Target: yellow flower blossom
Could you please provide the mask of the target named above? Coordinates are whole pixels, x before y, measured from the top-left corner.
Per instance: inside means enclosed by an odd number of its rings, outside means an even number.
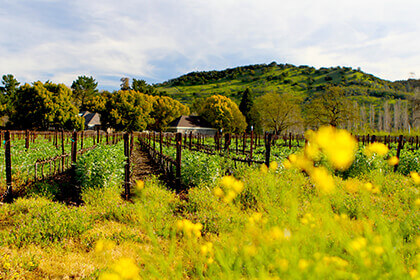
[[[312,180],[316,187],[323,193],[327,194],[331,193],[335,191],[335,184],[333,178],[324,167],[320,167],[316,168],[313,168],[310,174]]]
[[[118,280],[122,279],[117,273],[105,272],[101,274],[98,279],[101,280]]]
[[[113,271],[119,275],[122,279],[137,279],[138,277],[139,269],[137,265],[135,263],[133,259],[129,258],[120,258],[113,266]]]
[[[139,192],[140,191],[144,188],[144,181],[140,180],[136,180],[136,188]]]
[[[281,271],[284,272],[288,270],[289,265],[289,261],[286,259],[280,259],[276,261],[278,262],[277,263]]]
[[[268,168],[265,164],[261,164],[260,167],[260,172],[264,174],[268,173]]]
[[[389,150],[387,146],[382,143],[376,142],[369,144],[365,149],[365,154],[368,156],[373,156],[371,155],[375,153],[379,156],[383,156],[387,154]]]
[[[298,268],[302,271],[306,269],[309,265],[309,261],[308,261],[304,259],[300,259],[298,263]]]
[[[409,272],[410,276],[412,279],[416,279],[417,275],[418,275],[418,271],[415,269],[411,269]]]
[[[381,246],[376,246],[373,248],[373,252],[377,255],[379,256],[381,255],[385,252],[384,248]]]
[[[366,239],[362,237],[358,237],[350,242],[349,247],[352,251],[359,251],[364,248],[366,247],[367,241]]]
[[[398,157],[394,156],[392,156],[392,157],[388,159],[388,163],[390,166],[394,166],[398,164],[399,162],[399,161]]]
[[[417,198],[414,203],[414,204],[416,207],[420,207],[420,198]]]
[[[416,172],[412,171],[411,173],[410,171],[410,175],[413,180],[415,184],[420,184],[420,175]]]
[[[273,172],[277,170],[278,168],[278,163],[275,161],[271,161],[273,162],[270,162],[269,166],[269,170]]]
[[[101,252],[113,249],[115,247],[115,243],[112,241],[101,239],[95,244],[95,253],[101,253]]]
[[[224,196],[224,192],[223,191],[220,187],[216,187],[214,190],[214,192],[215,196],[219,197],[223,197]]]
[[[195,224],[190,221],[186,219],[182,220],[181,222],[181,220],[177,221],[176,226],[178,231],[182,232],[184,235],[185,236],[189,238],[194,237],[198,238],[199,237],[201,236],[202,224],[200,223]]]

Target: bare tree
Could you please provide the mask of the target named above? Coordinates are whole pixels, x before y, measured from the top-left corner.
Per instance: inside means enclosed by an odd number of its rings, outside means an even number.
[[[386,132],[390,132],[391,118],[390,116],[389,103],[390,102],[386,101],[384,103],[383,125],[383,130]]]

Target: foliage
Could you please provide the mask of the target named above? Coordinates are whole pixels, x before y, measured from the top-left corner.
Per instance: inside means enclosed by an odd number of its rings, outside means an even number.
[[[252,125],[255,129],[257,125],[257,120],[255,115],[252,109],[254,105],[254,104],[251,92],[249,88],[248,88],[243,92],[241,101],[239,105],[239,109],[245,117],[247,124],[247,129],[248,133],[251,129],[250,128]]]
[[[273,93],[268,93],[258,98],[255,104],[255,109],[262,126],[266,131],[273,131],[276,135],[280,135],[280,134],[288,129],[298,125],[302,122],[301,116],[300,112],[299,99],[292,95],[287,93],[283,94]]]
[[[3,86],[0,87],[0,115],[8,114],[11,110],[12,109],[11,107],[16,97],[16,92],[20,83],[14,77],[12,74],[2,75],[2,82]]]
[[[246,123],[245,118],[240,111],[237,105],[233,101],[226,97],[219,95],[214,95],[207,98],[202,105],[198,113],[215,128],[221,129],[225,132],[240,132],[244,131],[246,127]]]
[[[173,99],[169,97],[161,96],[154,97],[153,108],[151,114],[152,119],[153,117],[153,123],[150,124],[150,129],[156,131],[163,131],[167,128],[168,124],[174,120],[182,115],[189,115],[189,108],[178,101]]]
[[[50,82],[43,83],[38,81],[33,86],[26,84],[19,88],[16,94],[16,99],[13,105],[13,110],[9,116],[12,127],[22,129],[32,129],[47,130],[52,127],[59,129],[74,130],[72,129],[81,130],[84,126],[84,119],[78,116],[78,110],[71,102],[71,90],[63,84],[54,84]]]
[[[310,97],[310,98],[306,105],[305,115],[308,125],[316,126],[323,125],[331,125],[337,127],[350,120],[354,120],[358,118],[357,112],[354,111],[351,101],[346,98],[345,91],[340,87],[327,87],[324,91],[317,93]]]
[[[152,95],[156,95],[156,90],[154,86],[147,84],[147,82],[143,80],[132,79],[131,89],[145,94]]]
[[[87,109],[87,103],[91,100],[96,96],[98,92],[97,88],[98,84],[93,77],[81,76],[80,76],[72,83],[71,88],[73,92],[73,96],[72,96],[75,101],[77,107],[82,111],[88,110]]]
[[[118,131],[140,131],[146,128],[148,124],[152,121],[150,114],[152,110],[153,98],[154,97],[131,90],[120,90],[113,93],[109,93],[105,95],[105,105],[102,109],[101,114],[101,122],[103,126],[113,128]]]

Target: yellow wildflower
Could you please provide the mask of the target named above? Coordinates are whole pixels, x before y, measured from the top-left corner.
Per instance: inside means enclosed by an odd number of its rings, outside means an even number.
[[[319,167],[317,168],[313,168],[310,174],[312,180],[316,187],[323,193],[329,194],[335,191],[335,184],[333,178],[324,167]]]
[[[231,188],[232,184],[234,183],[236,179],[232,176],[223,176],[220,183],[221,185],[227,188]]]
[[[123,279],[116,273],[104,272],[104,273],[100,275],[98,279],[101,280],[118,280]]]
[[[398,157],[394,156],[392,156],[392,157],[388,159],[388,163],[390,166],[394,166],[398,164],[399,162],[399,161]]]
[[[375,246],[373,250],[375,254],[379,256],[383,254],[385,252],[383,247],[381,246]]]
[[[289,265],[289,261],[286,259],[279,259],[277,262],[278,265],[281,271],[283,272],[287,271]]]
[[[115,243],[112,241],[101,239],[96,243],[95,248],[95,253],[100,253],[107,250],[113,249],[115,247]]]
[[[232,185],[232,189],[237,193],[235,194],[239,194],[244,188],[244,183],[238,180],[235,180]]]
[[[315,161],[319,160],[320,156],[320,151],[319,146],[314,143],[308,142],[305,146],[305,151],[304,149],[305,156],[314,161]]]
[[[139,192],[140,191],[144,188],[144,181],[140,180],[137,180],[136,183],[136,188]]]
[[[219,197],[223,197],[224,193],[222,189],[220,187],[216,187],[214,190],[214,192],[215,196]]]
[[[260,167],[260,169],[261,173],[266,174],[268,172],[268,168],[265,164],[261,164]]]
[[[300,259],[298,263],[298,268],[302,271],[306,269],[309,265],[309,262],[308,261],[304,259]]]
[[[276,161],[272,161],[271,163],[270,161],[269,167],[270,171],[274,172],[275,171],[276,171],[278,167],[278,163]]]
[[[283,165],[285,169],[290,169],[292,166],[291,162],[287,159],[286,158],[283,162]]]
[[[417,172],[411,171],[413,172],[410,172],[411,177],[414,181],[415,184],[420,184],[420,176]]]
[[[414,203],[416,207],[420,207],[420,198],[417,198]]]
[[[365,149],[365,154],[368,156],[370,156],[375,153],[376,154],[379,156],[383,156],[388,153],[389,150],[387,146],[382,143],[376,142],[369,144]]]
[[[115,272],[124,279],[135,279],[138,277],[139,269],[137,265],[135,263],[133,259],[129,258],[121,258],[112,267],[114,272]]]
[[[368,184],[367,182],[364,186],[367,191],[372,191],[373,187],[373,185],[372,184],[368,182]]]
[[[417,275],[418,275],[418,271],[415,269],[411,269],[409,272],[410,275],[412,279],[416,279]]]
[[[253,257],[253,256],[257,255],[258,251],[258,248],[254,245],[248,245],[246,246],[245,246],[243,250],[245,255],[249,257]]]
[[[366,239],[362,237],[359,237],[350,242],[349,246],[351,250],[355,251],[359,251],[365,247],[367,243],[367,241]]]

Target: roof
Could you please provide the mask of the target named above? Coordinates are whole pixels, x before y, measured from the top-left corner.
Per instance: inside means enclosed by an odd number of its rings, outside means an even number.
[[[90,126],[101,125],[100,116],[100,114],[98,113],[93,113],[86,111],[84,111],[79,114],[79,115],[85,118],[85,126]]]
[[[192,128],[212,128],[212,126],[206,121],[199,116],[181,116],[173,121],[167,126],[171,127],[175,127]]]

